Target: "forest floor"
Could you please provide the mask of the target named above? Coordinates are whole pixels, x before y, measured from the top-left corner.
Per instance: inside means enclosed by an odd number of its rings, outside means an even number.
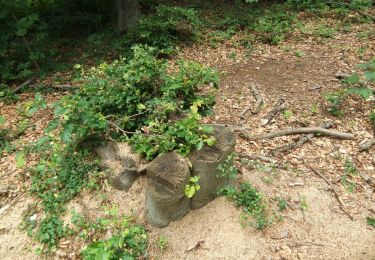
[[[201,209],[193,210],[180,220],[171,223],[168,227],[160,229],[147,225],[143,220],[145,187],[145,177],[140,177],[128,192],[119,191],[107,185],[98,193],[84,192],[68,204],[68,208],[82,213],[89,218],[94,218],[101,214],[100,209],[103,195],[107,204],[117,205],[120,212],[136,217],[137,222],[144,224],[149,235],[149,245],[148,254],[151,259],[375,259],[375,228],[366,223],[366,217],[375,215],[374,181],[375,177],[375,151],[373,146],[368,152],[358,152],[358,142],[374,135],[367,119],[370,103],[354,98],[347,100],[344,107],[345,113],[342,117],[333,117],[328,113],[322,94],[342,88],[341,83],[335,77],[336,72],[351,73],[359,63],[369,60],[375,52],[374,35],[365,39],[358,38],[358,32],[373,32],[373,25],[363,24],[351,28],[350,32],[337,32],[330,38],[312,37],[293,37],[276,46],[261,44],[254,45],[252,50],[233,45],[231,41],[225,42],[215,48],[205,45],[198,45],[182,48],[177,58],[192,59],[217,68],[223,73],[215,109],[215,116],[205,119],[206,123],[228,124],[248,128],[247,132],[255,134],[288,127],[317,126],[328,120],[334,121],[333,129],[353,133],[357,140],[342,140],[326,137],[316,137],[299,148],[274,158],[277,162],[273,164],[261,162],[254,163],[236,162],[239,169],[238,181],[248,181],[262,193],[267,202],[269,214],[276,218],[266,229],[259,231],[248,225],[241,217],[243,213],[227,198],[219,197]],[[19,227],[23,213],[34,199],[21,191],[30,184],[29,177],[15,166],[15,154],[0,158],[0,209],[0,259],[41,259],[35,252],[37,245]],[[265,155],[271,150],[295,139],[295,137],[281,137],[267,140],[249,141],[237,136],[236,152]],[[50,111],[40,111],[31,120],[33,126],[17,142],[29,142],[36,140],[52,115]],[[34,94],[22,94],[19,102],[15,105],[0,104],[1,114],[7,118],[9,127],[15,126],[20,117],[16,108],[31,98]],[[241,112],[255,101],[249,89],[250,84],[255,84],[264,100],[264,106],[258,115],[247,114],[245,119],[240,118]],[[74,259],[84,244],[64,239],[54,258]],[[280,113],[268,126],[262,126],[261,121],[280,97],[287,102],[287,112]],[[341,210],[339,202],[325,181],[311,170],[309,166],[318,171],[331,182],[343,202],[346,213]],[[162,236],[167,239],[166,249],[160,249],[157,240]],[[277,202],[278,197],[286,201],[286,209],[280,209]],[[48,94],[46,99],[50,101],[58,99],[62,94]],[[354,174],[348,174],[348,167],[356,170]],[[197,245],[193,250],[186,250]]]

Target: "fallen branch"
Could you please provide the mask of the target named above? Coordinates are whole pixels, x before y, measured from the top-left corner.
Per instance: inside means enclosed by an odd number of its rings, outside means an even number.
[[[261,120],[261,125],[264,126],[271,122],[273,118],[277,115],[277,113],[284,109],[283,106],[283,105],[285,102],[285,100],[281,98],[280,98],[275,104],[272,110],[267,114],[265,118]]]
[[[328,184],[329,188],[334,194],[336,198],[339,203],[341,209],[351,220],[355,220],[354,219],[345,209],[345,206],[343,202],[339,196],[337,191],[332,184],[326,177],[316,170],[310,166],[306,164],[305,165],[318,176],[321,178]]]
[[[241,158],[244,158],[250,160],[257,160],[266,162],[271,163],[277,163],[277,159],[276,161],[275,159],[260,155],[252,154],[247,154],[241,153],[237,155]]]
[[[240,136],[245,139],[249,140],[268,139],[269,139],[282,136],[300,134],[307,134],[312,133],[317,134],[321,134],[334,137],[341,139],[347,139],[351,140],[355,139],[353,134],[335,131],[317,127],[307,127],[303,128],[290,128],[277,131],[269,133],[258,135],[252,135],[241,133]]]
[[[251,112],[254,114],[258,114],[259,113],[264,102],[263,103],[263,99],[262,97],[256,88],[256,87],[253,83],[251,86],[251,91],[256,100],[255,107]]]
[[[359,150],[360,152],[364,151],[369,150],[370,147],[375,144],[375,138],[368,140],[364,142],[361,142],[359,145]]]
[[[13,93],[15,94],[19,92],[25,87],[31,84],[36,78],[37,77],[33,77],[23,83],[12,90]]]
[[[301,136],[297,142],[289,143],[270,152],[270,153],[272,156],[276,156],[280,154],[281,153],[287,153],[302,146],[304,144],[309,141],[315,137],[315,134],[313,133],[309,133],[311,134]],[[333,126],[333,122],[326,122],[319,126],[319,127],[327,129],[332,127]]]
[[[242,119],[245,119],[245,114],[247,114],[247,112],[251,110],[251,106],[246,107],[242,112],[241,112],[239,117]]]

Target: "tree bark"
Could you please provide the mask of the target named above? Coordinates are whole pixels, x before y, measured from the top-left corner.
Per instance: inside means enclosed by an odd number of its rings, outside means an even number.
[[[117,0],[118,25],[118,31],[123,32],[135,27],[137,24],[140,12],[138,2],[137,0]]]

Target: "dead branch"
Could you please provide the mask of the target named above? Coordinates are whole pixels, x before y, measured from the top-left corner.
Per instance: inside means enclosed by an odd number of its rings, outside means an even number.
[[[13,93],[16,94],[19,92],[25,87],[31,84],[36,78],[37,77],[33,77],[23,83],[12,90]]]
[[[361,142],[359,145],[359,150],[360,152],[369,150],[370,147],[375,144],[375,138],[368,140],[364,142]]]
[[[300,134],[307,134],[312,133],[317,134],[321,134],[334,137],[341,139],[347,139],[351,140],[355,139],[353,134],[335,131],[322,128],[318,127],[304,127],[302,128],[292,128],[284,129],[277,131],[269,133],[257,135],[251,135],[243,133],[240,134],[241,137],[248,140],[269,139],[282,136]]]
[[[336,198],[339,203],[341,209],[351,220],[355,220],[354,219],[345,209],[345,206],[343,202],[339,196],[338,192],[337,191],[332,184],[326,177],[316,170],[309,165],[305,164],[306,166],[318,176],[321,178],[328,184],[329,188],[334,194]]]
[[[271,111],[267,114],[265,118],[261,120],[261,125],[264,126],[271,122],[273,118],[277,115],[277,113],[284,109],[283,105],[285,102],[285,100],[281,98],[275,103],[275,104]]]
[[[323,88],[323,86],[316,86],[311,88],[307,89],[310,91],[318,90]]]
[[[242,119],[245,119],[245,114],[247,114],[247,112],[251,110],[251,106],[246,107],[242,112],[241,112],[239,117]]]
[[[276,156],[280,154],[281,153],[287,153],[302,146],[304,144],[309,141],[315,137],[315,134],[313,133],[309,133],[311,134],[301,136],[297,142],[289,143],[270,152],[270,153],[272,156]],[[327,129],[333,127],[333,122],[329,121],[331,122],[326,122],[319,126],[319,127]]]
[[[251,87],[251,92],[252,92],[254,97],[256,100],[256,102],[254,108],[251,112],[254,114],[258,114],[259,113],[264,102],[262,97],[254,84],[252,84]]]
[[[247,154],[241,153],[237,155],[241,158],[243,158],[251,160],[257,160],[266,162],[271,163],[277,163],[277,159],[276,161],[275,159],[260,155],[254,154]]]

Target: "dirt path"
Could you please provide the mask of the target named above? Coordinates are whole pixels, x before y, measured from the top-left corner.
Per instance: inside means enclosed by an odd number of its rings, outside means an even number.
[[[365,218],[375,210],[374,187],[359,176],[355,177],[355,192],[348,192],[339,181],[343,175],[345,159],[352,160],[360,173],[375,179],[375,158],[373,149],[367,153],[358,153],[357,141],[343,141],[326,138],[317,138],[290,154],[276,159],[280,162],[287,162],[285,167],[274,168],[268,164],[248,165],[239,165],[241,172],[238,179],[251,182],[269,200],[269,212],[279,218],[262,232],[242,224],[240,211],[228,199],[220,197],[201,209],[192,211],[182,219],[161,230],[147,225],[150,240],[149,256],[153,259],[375,259],[375,229],[366,224]],[[317,125],[327,119],[335,120],[335,129],[354,133],[360,137],[371,136],[371,129],[364,116],[351,111],[343,118],[331,118],[323,109],[321,93],[340,88],[340,83],[333,77],[337,71],[348,72],[362,59],[366,60],[375,50],[374,42],[366,42],[370,47],[361,59],[355,52],[364,43],[358,43],[354,34],[336,35],[336,37],[323,43],[306,40],[301,42],[287,42],[279,46],[261,46],[248,58],[244,58],[244,50],[236,48],[238,60],[229,59],[228,55],[234,48],[210,49],[199,47],[184,51],[181,56],[203,61],[226,72],[221,84],[221,90],[217,99],[216,116],[206,121],[249,127],[252,133],[259,133],[288,126]],[[40,259],[34,252],[35,244],[29,240],[24,232],[17,229],[23,211],[32,200],[26,196],[0,216],[0,259]],[[143,223],[144,178],[140,178],[127,194],[108,187],[104,191],[110,203],[117,204],[122,213],[134,215]],[[293,139],[292,137],[248,142],[238,137],[236,151],[241,152],[250,152],[262,154]],[[78,211],[85,211],[92,219],[99,213],[98,194],[83,194],[70,203],[69,207]],[[244,108],[254,102],[248,87],[250,83],[256,83],[266,102],[259,116],[250,115],[243,121],[238,117]],[[268,128],[261,127],[260,120],[271,108],[274,102],[281,96],[287,101],[291,116],[287,119],[280,114]],[[347,209],[355,220],[351,220],[341,211],[337,201],[324,181],[305,167],[306,161],[334,182]],[[81,245],[73,242],[58,252],[62,259],[75,258],[75,254],[70,252],[81,249]],[[285,211],[279,212],[274,201],[275,196],[284,198],[288,205]],[[161,236],[167,237],[168,245],[163,251],[157,247],[156,240]],[[2,158],[1,167],[11,167],[12,158]],[[204,241],[201,246],[189,252],[185,250],[199,241]],[[304,53],[303,57],[296,57],[294,50],[300,50]],[[317,106],[317,111],[312,112],[312,106]]]

